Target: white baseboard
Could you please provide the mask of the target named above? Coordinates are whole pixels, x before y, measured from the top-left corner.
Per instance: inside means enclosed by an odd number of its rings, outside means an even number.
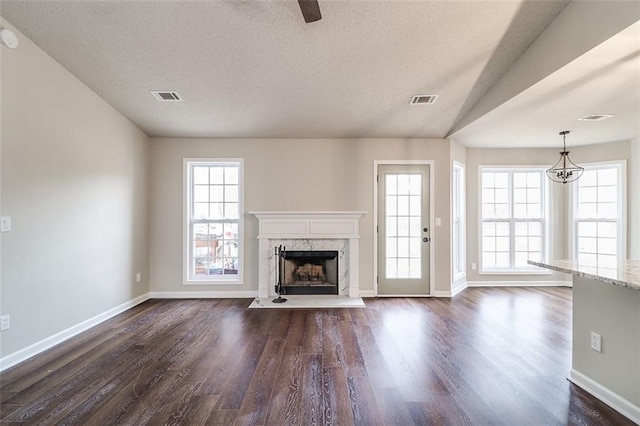
[[[375,297],[374,291],[372,290],[360,290],[359,293],[359,297]]]
[[[453,297],[458,294],[464,290],[468,287],[468,283],[465,281],[461,281],[463,282],[456,283],[452,283],[451,297]]]
[[[441,298],[451,298],[455,296],[467,288],[467,283],[465,282],[460,282],[462,283],[458,283],[454,288],[453,286],[451,291],[436,291],[432,292],[432,296],[434,297]]]
[[[71,338],[105,321],[110,318],[123,312],[149,299],[149,293],[146,293],[100,314],[55,334],[39,341],[27,347],[0,359],[0,372],[22,362],[46,350]]]
[[[568,380],[611,407],[634,422],[640,424],[640,408],[614,392],[585,375],[572,368]]]
[[[506,280],[504,281],[467,281],[467,287],[555,287],[559,286],[566,287],[572,287],[572,281],[520,281]]]
[[[218,298],[255,298],[259,295],[257,291],[153,291],[149,293],[149,299],[195,299]]]

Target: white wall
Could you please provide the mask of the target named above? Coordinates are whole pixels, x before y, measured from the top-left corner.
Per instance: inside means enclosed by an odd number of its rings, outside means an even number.
[[[11,328],[1,333],[1,357],[5,357],[148,292],[148,139],[146,135],[15,29],[21,46],[13,51],[0,46],[1,73],[1,215],[12,217],[13,231],[1,234],[1,290],[0,313],[11,315]],[[142,272],[142,283],[135,283],[135,272]],[[3,21],[2,27],[13,28]]]
[[[464,172],[461,191],[462,203],[461,202],[462,220],[462,224],[463,228],[460,233],[462,241],[464,242],[460,249],[463,253],[463,261],[466,266],[467,238],[466,219],[467,215],[466,208],[467,201],[466,176],[468,172],[466,165],[466,147],[452,140],[451,143],[451,168],[453,171],[454,162],[464,167]],[[451,286],[453,294],[465,288],[467,279],[465,269],[463,264],[464,275],[455,278],[452,271],[452,282]],[[451,269],[453,269],[453,259],[451,259]],[[453,198],[453,187],[451,187],[451,193]],[[451,230],[451,235],[453,235],[453,231]]]
[[[257,220],[246,212],[263,210],[304,211],[358,210],[367,211],[360,223],[360,290],[372,291],[374,282],[373,259],[375,237],[373,233],[373,160],[435,160],[435,214],[442,218],[442,225],[432,234],[435,253],[435,291],[450,291],[450,240],[449,236],[450,184],[450,153],[449,142],[444,140],[411,140],[395,139],[349,140],[327,139],[318,140],[276,139],[175,139],[153,138],[151,145],[151,291],[156,292],[196,291],[257,291]],[[182,212],[183,181],[182,172],[183,158],[244,158],[245,198],[245,270],[243,286],[184,286],[182,276]]]

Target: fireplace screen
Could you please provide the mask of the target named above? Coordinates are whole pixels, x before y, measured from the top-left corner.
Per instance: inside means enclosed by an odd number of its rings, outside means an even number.
[[[282,254],[284,259],[281,274],[281,278],[285,294],[338,294],[338,251],[286,251]]]

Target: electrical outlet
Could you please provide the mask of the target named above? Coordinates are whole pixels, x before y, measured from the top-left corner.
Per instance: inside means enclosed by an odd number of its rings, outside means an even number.
[[[141,280],[141,273],[137,273],[136,276],[136,282],[140,282]]]
[[[4,217],[0,217],[0,232],[10,232],[11,230],[11,217],[9,216],[2,216]]]
[[[601,352],[602,350],[602,340],[601,335],[597,334],[598,333],[591,332],[591,349],[596,350],[594,351]]]
[[[0,331],[4,331],[10,328],[10,317],[9,315],[5,315],[0,317]]]
[[[472,263],[471,265],[471,269],[474,270],[478,269],[477,268],[477,264],[476,263]]]

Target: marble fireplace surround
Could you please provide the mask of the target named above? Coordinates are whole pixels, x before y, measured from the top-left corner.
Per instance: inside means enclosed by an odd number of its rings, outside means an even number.
[[[288,250],[334,250],[339,252],[338,269],[339,274],[338,287],[339,295],[351,297],[359,297],[359,220],[367,212],[359,211],[297,212],[271,211],[249,212],[257,217],[259,224],[258,232],[259,248],[258,299],[275,296],[275,247],[282,245]]]

